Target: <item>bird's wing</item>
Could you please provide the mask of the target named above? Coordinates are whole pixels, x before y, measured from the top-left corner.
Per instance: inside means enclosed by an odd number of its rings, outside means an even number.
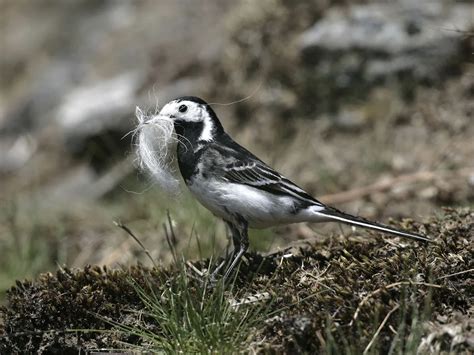
[[[320,202],[315,199],[298,186],[275,171],[262,162],[257,160],[251,160],[253,161],[236,162],[229,164],[224,167],[224,178],[229,182],[243,184],[277,195],[292,197],[302,202],[304,202],[310,205],[319,205],[324,206]]]
[[[422,235],[393,228],[380,223],[370,221],[363,218],[345,213],[334,208],[323,204],[315,199],[299,187],[271,168],[248,151],[228,138],[225,148],[221,145],[214,145],[214,150],[219,151],[219,156],[225,156],[229,159],[223,161],[218,165],[221,170],[220,172],[225,180],[232,183],[244,184],[270,193],[275,195],[291,197],[301,203],[300,208],[308,208],[311,210],[313,206],[318,207],[312,211],[317,218],[313,221],[331,220],[365,228],[376,230],[395,235],[419,241],[428,242],[432,240]]]

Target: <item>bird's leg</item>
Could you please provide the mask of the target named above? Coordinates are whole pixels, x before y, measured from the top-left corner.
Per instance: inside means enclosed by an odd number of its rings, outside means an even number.
[[[225,281],[229,276],[240,260],[243,255],[247,250],[249,246],[248,233],[248,223],[244,218],[239,218],[238,224],[232,224],[231,227],[232,235],[234,246],[234,250],[232,256],[232,261],[225,274],[223,280]]]
[[[240,233],[238,229],[231,222],[225,221],[225,222],[229,229],[230,234],[229,239],[229,245],[232,244],[234,245],[230,254],[228,252],[229,246],[225,249],[227,249],[225,257],[213,271],[211,275],[211,280],[216,281],[216,277],[224,266],[234,259],[235,253],[236,255],[237,250],[240,250]]]

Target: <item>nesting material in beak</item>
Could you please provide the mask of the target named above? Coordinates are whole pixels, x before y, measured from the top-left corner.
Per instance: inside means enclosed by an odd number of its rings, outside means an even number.
[[[138,106],[135,113],[139,123],[137,128],[138,136],[137,153],[139,160],[140,169],[148,171],[161,188],[170,194],[178,194],[180,190],[180,181],[178,171],[176,150],[177,140],[174,129],[173,120],[169,117],[161,115],[147,116]]]

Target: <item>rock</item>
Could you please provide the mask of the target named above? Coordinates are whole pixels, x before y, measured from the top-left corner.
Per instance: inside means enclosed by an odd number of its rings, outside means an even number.
[[[17,170],[26,164],[37,149],[37,142],[31,135],[22,135],[17,137],[6,137],[0,140],[0,151],[2,152],[0,155],[0,173],[9,173]]]
[[[169,98],[168,87],[173,85],[179,95],[200,94],[210,85],[191,88],[185,83],[200,75],[208,75],[208,70],[202,68],[221,54],[224,40],[217,20],[232,4],[209,4],[188,12],[189,4],[167,0],[145,3],[80,1],[70,3],[35,3],[9,2],[1,9],[5,13],[1,47],[6,56],[0,62],[2,78],[0,85],[0,148],[8,149],[18,137],[28,134],[38,141],[39,153],[52,142],[58,142],[56,149],[64,143],[66,156],[85,157],[96,166],[105,168],[104,160],[110,161],[112,156],[122,158],[125,151],[130,151],[130,136],[122,140],[123,136],[135,126],[134,109],[136,105],[152,108],[164,102],[163,96]],[[6,158],[0,156],[1,164],[6,167]],[[160,93],[159,102],[155,96],[155,91]],[[209,41],[218,34],[219,39]]]
[[[346,131],[351,132],[362,129],[366,126],[369,120],[367,113],[362,110],[353,109],[347,108],[349,109],[342,109],[338,114],[334,116],[334,127],[340,131]]]
[[[127,129],[132,127],[132,114],[135,103],[138,90],[143,81],[142,76],[137,73],[126,73],[105,81],[98,82],[88,86],[80,87],[68,93],[59,106],[56,113],[56,122],[62,129],[67,146],[74,151],[80,150],[83,142],[88,138],[98,135],[107,130],[116,130],[125,132]]]
[[[51,123],[51,110],[60,102],[60,98],[73,87],[75,80],[80,73],[80,69],[74,66],[75,62],[68,63],[64,60],[52,60],[49,66],[45,66],[31,74],[31,78],[19,78],[21,89],[17,89],[18,93],[7,95],[0,111],[0,133],[3,137],[11,135],[15,136],[26,132],[30,133]]]
[[[299,42],[303,64],[307,69],[307,80],[314,81],[318,80],[328,87],[326,96],[332,97],[340,91],[358,97],[372,86],[390,78],[407,79],[409,86],[413,87],[413,82],[433,83],[443,79],[455,65],[463,61],[458,59],[462,49],[463,31],[468,31],[472,23],[473,7],[465,3],[446,4],[441,1],[400,1],[351,6],[346,8],[338,7],[330,9],[322,19],[301,35]]]

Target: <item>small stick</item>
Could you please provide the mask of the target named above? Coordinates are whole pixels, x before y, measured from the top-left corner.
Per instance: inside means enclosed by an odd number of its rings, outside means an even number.
[[[391,178],[381,180],[370,185],[360,187],[338,193],[321,196],[318,199],[327,204],[333,204],[349,202],[373,194],[373,193],[391,189],[395,186],[403,184],[409,184],[419,182],[426,182],[434,180],[442,176],[449,177],[456,177],[469,176],[474,173],[474,168],[470,167],[471,168],[463,168],[451,171],[447,170],[429,171],[423,171],[409,174],[401,175]]]
[[[442,276],[437,278],[437,280],[439,280],[451,277],[460,275],[466,273],[473,272],[474,270],[474,268],[470,269],[462,271],[455,273]]]
[[[267,300],[271,298],[271,296],[269,292],[261,292],[263,293],[259,293],[252,295],[250,295],[242,299],[237,300],[233,299],[229,299],[229,303],[232,308],[239,308],[240,306],[259,302]]]
[[[189,268],[201,277],[205,276],[203,275],[205,274],[198,269],[189,261],[187,261],[186,264]]]
[[[389,311],[376,331],[374,335],[369,343],[365,349],[363,353],[363,355],[367,354],[370,348],[373,344],[378,336],[380,332],[388,320],[392,313],[394,313],[399,307],[398,303],[393,309]]]
[[[398,332],[394,329],[392,325],[389,325],[390,332],[391,330],[393,334],[398,335]]]
[[[177,241],[175,233],[173,228],[172,221],[171,219],[169,210],[167,210],[167,218],[170,229],[171,240],[173,243],[173,245],[177,245]]]
[[[118,227],[122,229],[130,235],[140,246],[151,261],[154,267],[156,268],[157,266],[150,253],[145,247],[143,244],[133,233],[127,226],[123,224],[119,221],[113,221],[114,224]]]
[[[376,290],[370,293],[365,297],[362,300],[359,304],[349,325],[350,326],[352,326],[354,322],[357,318],[360,311],[363,305],[372,297],[383,291],[385,289],[389,289],[397,287],[403,285],[421,285],[429,287],[439,288],[443,288],[443,286],[429,283],[422,282],[400,281],[402,282],[397,282],[383,287]]]
[[[163,228],[165,233],[165,237],[168,245],[172,254],[172,255],[175,265],[177,265],[177,258],[175,249],[173,244],[170,238],[166,225],[166,223],[163,223]]]

